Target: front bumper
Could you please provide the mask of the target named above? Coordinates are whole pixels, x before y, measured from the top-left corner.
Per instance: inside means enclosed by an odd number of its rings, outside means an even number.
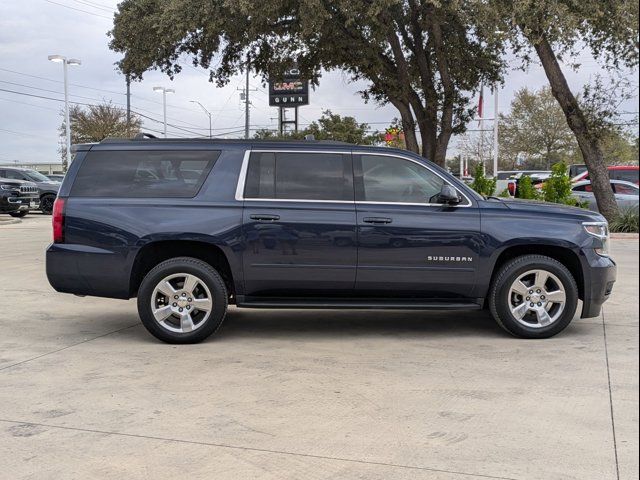
[[[8,203],[13,205],[17,207],[17,211],[22,211],[35,210],[39,208],[40,204],[39,197],[33,196],[19,195],[21,196],[12,197],[8,198]]]
[[[602,306],[610,296],[617,277],[617,267],[614,261],[609,257],[603,257],[591,250],[586,252],[585,256],[588,264],[584,270],[584,294],[581,318],[589,318],[596,317],[600,314]]]

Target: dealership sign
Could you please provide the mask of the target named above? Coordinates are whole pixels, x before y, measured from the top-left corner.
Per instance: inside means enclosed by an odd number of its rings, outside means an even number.
[[[286,71],[282,79],[277,81],[269,80],[269,105],[279,107],[295,107],[309,104],[309,81],[301,79],[299,69],[291,69]]]

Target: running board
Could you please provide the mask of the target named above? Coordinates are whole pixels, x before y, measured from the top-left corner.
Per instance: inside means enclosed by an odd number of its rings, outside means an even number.
[[[455,301],[422,299],[339,298],[287,298],[255,297],[239,295],[236,300],[236,306],[243,308],[282,308],[305,309],[406,309],[429,310],[472,310],[481,309],[482,305],[479,299],[465,301],[456,299]]]

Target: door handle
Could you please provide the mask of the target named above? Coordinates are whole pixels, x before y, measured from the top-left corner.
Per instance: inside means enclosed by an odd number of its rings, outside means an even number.
[[[377,224],[387,224],[392,223],[392,219],[387,217],[364,217],[362,221],[366,223]]]
[[[266,214],[251,214],[250,217],[252,220],[263,221],[272,221],[270,222],[276,221],[280,219],[280,215]]]

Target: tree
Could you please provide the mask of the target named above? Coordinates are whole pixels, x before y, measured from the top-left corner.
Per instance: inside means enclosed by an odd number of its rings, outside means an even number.
[[[553,96],[550,87],[545,87],[537,92],[532,92],[525,87],[517,91],[511,105],[510,114],[500,115],[500,130],[499,142],[501,155],[511,163],[513,169],[521,155],[525,157],[529,168],[543,168],[550,169],[552,165],[571,157],[577,147],[574,136],[568,126],[562,110]]]
[[[366,80],[369,84],[362,94],[365,99],[394,105],[399,112],[408,149],[421,154],[444,166],[447,147],[453,134],[463,132],[474,111],[470,99],[481,83],[492,83],[500,80],[503,67],[501,40],[491,36],[487,38],[477,24],[476,2],[452,2],[405,0],[275,0],[267,2],[235,2],[232,9],[225,0],[167,2],[159,0],[124,0],[118,7],[111,36],[110,48],[125,55],[118,64],[121,71],[139,80],[147,69],[159,69],[171,76],[181,72],[180,59],[189,56],[194,66],[210,68],[210,79],[223,86],[233,74],[246,69],[249,59],[252,68],[266,77],[278,77],[294,60],[302,72],[317,82],[320,70],[342,69],[348,72],[353,80]]]
[[[530,62],[534,54],[542,65],[555,98],[564,112],[567,122],[575,137],[589,171],[599,211],[610,221],[618,215],[618,208],[610,186],[606,165],[603,155],[598,123],[602,118],[590,117],[571,90],[559,61],[587,47],[603,65],[610,70],[638,66],[638,9],[637,0],[583,0],[579,2],[568,0],[514,2],[510,0],[491,0],[481,3],[483,28],[492,30],[496,36],[505,36],[511,43],[515,52],[526,62]]]
[[[126,111],[109,103],[98,104],[85,107],[78,105],[71,105],[69,112],[71,127],[71,144],[99,142],[108,137],[131,138],[141,131],[142,120],[133,114],[128,122]],[[62,141],[59,150],[63,159],[66,159],[66,142]],[[59,132],[62,139],[65,135],[65,124],[64,120],[59,128]]]
[[[254,138],[259,139],[303,139],[308,135],[313,135],[316,140],[326,140],[341,141],[359,145],[372,145],[378,141],[378,136],[374,134],[367,134],[370,128],[368,124],[364,123],[358,123],[354,117],[334,114],[329,110],[325,110],[317,121],[314,121],[303,130],[298,132],[287,132],[281,136],[275,130],[261,129],[256,132]]]

